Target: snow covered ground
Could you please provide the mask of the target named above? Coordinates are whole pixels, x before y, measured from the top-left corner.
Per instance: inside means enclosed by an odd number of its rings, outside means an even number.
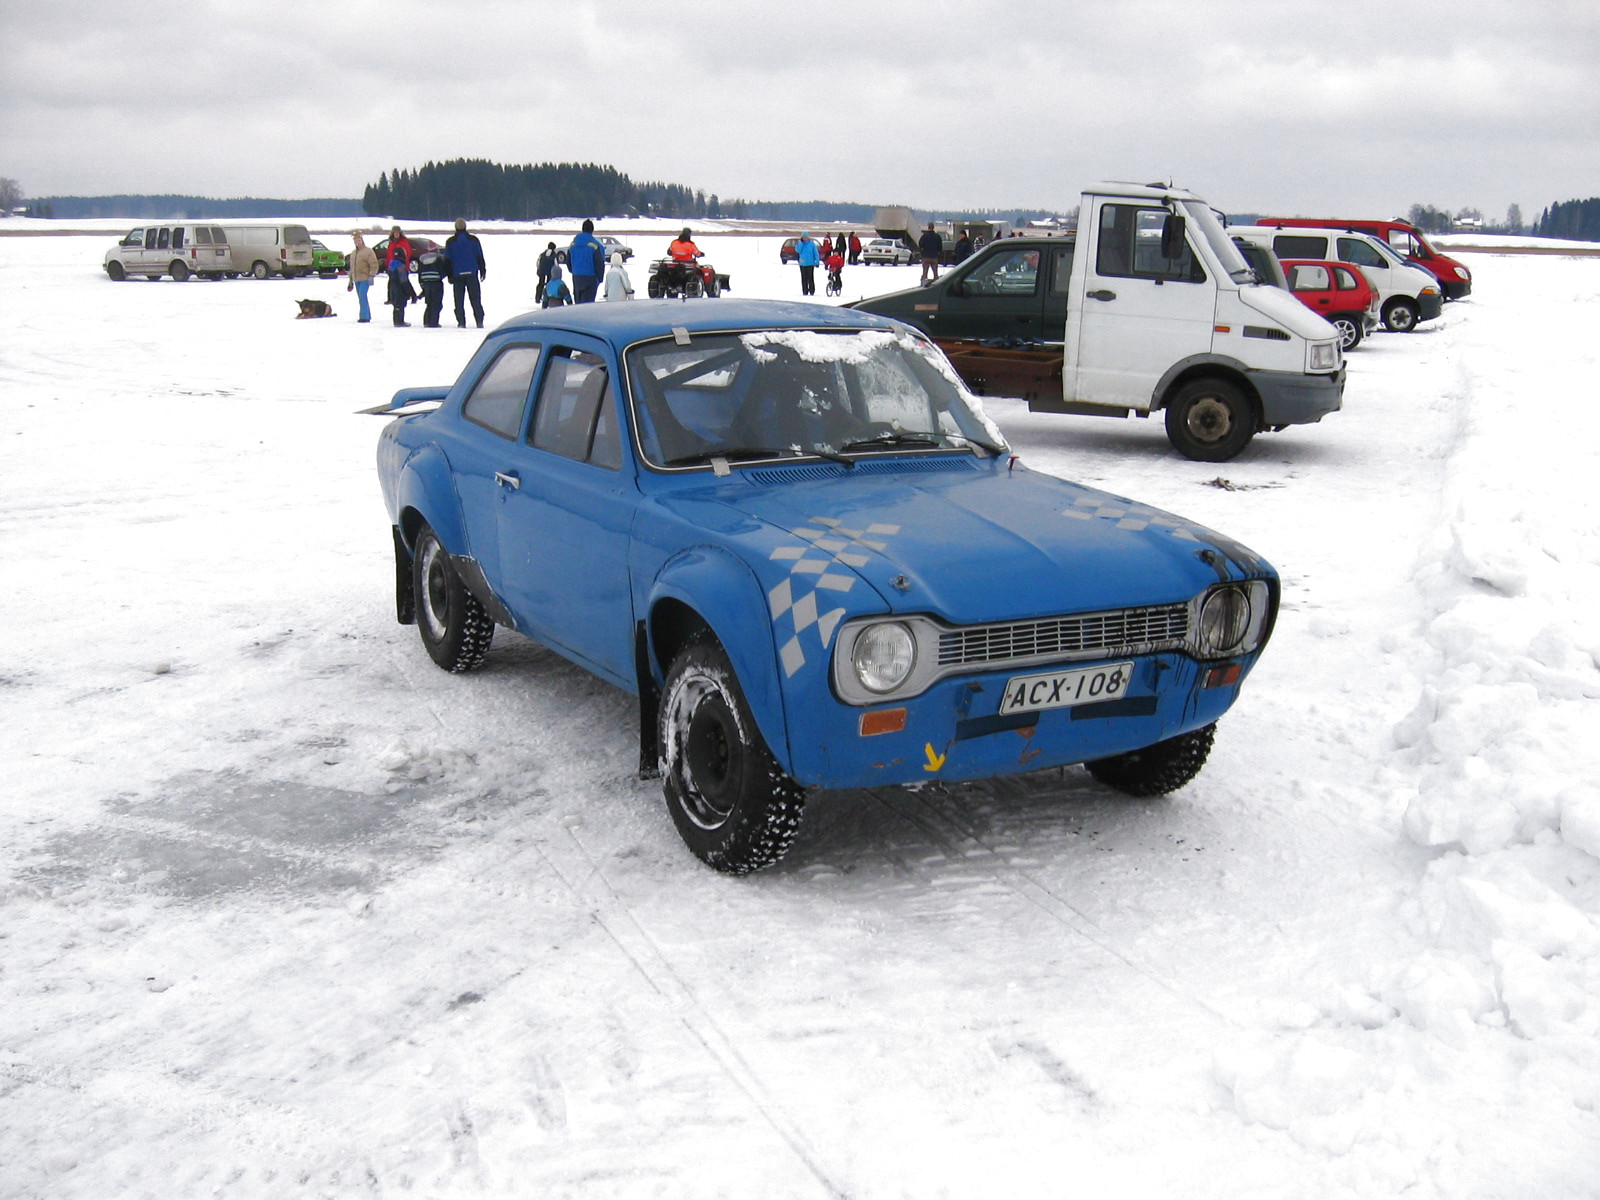
[[[1221,468],[1177,458],[1157,423],[1034,415],[1010,400],[987,405],[1027,464],[1187,514],[1258,548],[1284,572],[1286,600],[1274,639],[1196,783],[1158,803],[1113,796],[1078,769],[989,784],[817,796],[799,843],[776,869],[741,880],[707,871],[680,845],[654,784],[636,780],[632,700],[504,630],[482,673],[445,676],[393,616],[391,550],[372,460],[379,419],[354,415],[402,386],[449,382],[479,341],[477,332],[358,325],[342,281],[110,282],[99,271],[107,236],[0,237],[0,534],[10,615],[0,671],[0,1197],[644,1196],[1591,1197],[1600,1194],[1600,525],[1594,500],[1600,415],[1594,402],[1600,259],[1474,254],[1475,295],[1412,335],[1378,334],[1352,356],[1344,412],[1258,441]],[[699,241],[739,295],[798,296],[774,238],[708,234]],[[490,321],[526,307],[543,234],[486,236]],[[916,268],[848,269],[847,297],[914,283]],[[293,321],[301,296],[332,300],[338,320]],[[668,236],[637,232],[635,282]]]

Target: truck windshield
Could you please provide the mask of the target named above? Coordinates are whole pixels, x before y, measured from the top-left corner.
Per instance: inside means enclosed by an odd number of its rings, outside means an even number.
[[[1208,205],[1198,200],[1182,201],[1182,207],[1190,227],[1200,232],[1224,272],[1237,284],[1257,283],[1257,277]]]

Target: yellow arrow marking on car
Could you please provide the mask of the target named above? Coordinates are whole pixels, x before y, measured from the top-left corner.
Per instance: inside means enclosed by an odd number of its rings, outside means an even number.
[[[924,766],[924,771],[935,772],[942,768],[948,755],[936,752],[930,743],[925,745],[925,750],[927,761]]]

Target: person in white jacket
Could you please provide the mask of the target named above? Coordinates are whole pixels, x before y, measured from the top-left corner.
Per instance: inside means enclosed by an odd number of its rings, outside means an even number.
[[[610,266],[605,277],[604,288],[604,297],[606,301],[631,300],[634,296],[634,289],[623,264],[625,256],[618,250],[610,255]]]

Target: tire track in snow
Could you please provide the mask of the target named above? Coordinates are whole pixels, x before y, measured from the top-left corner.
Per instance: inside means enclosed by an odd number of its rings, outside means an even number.
[[[644,981],[662,1000],[733,1085],[748,1098],[764,1121],[780,1137],[827,1195],[844,1199],[850,1193],[831,1176],[800,1126],[771,1094],[727,1032],[701,1002],[665,953],[606,878],[598,861],[583,844],[573,827],[567,826],[570,851],[557,840],[535,839],[529,844],[557,880],[571,892]]]
[[[1243,1029],[1239,1022],[1154,966],[1117,947],[1112,936],[1071,903],[1014,862],[1011,858],[931,804],[921,791],[898,789],[869,789],[865,792],[898,819],[919,829],[953,859],[983,870],[998,884],[1117,961],[1175,997],[1197,1007],[1233,1029]]]

